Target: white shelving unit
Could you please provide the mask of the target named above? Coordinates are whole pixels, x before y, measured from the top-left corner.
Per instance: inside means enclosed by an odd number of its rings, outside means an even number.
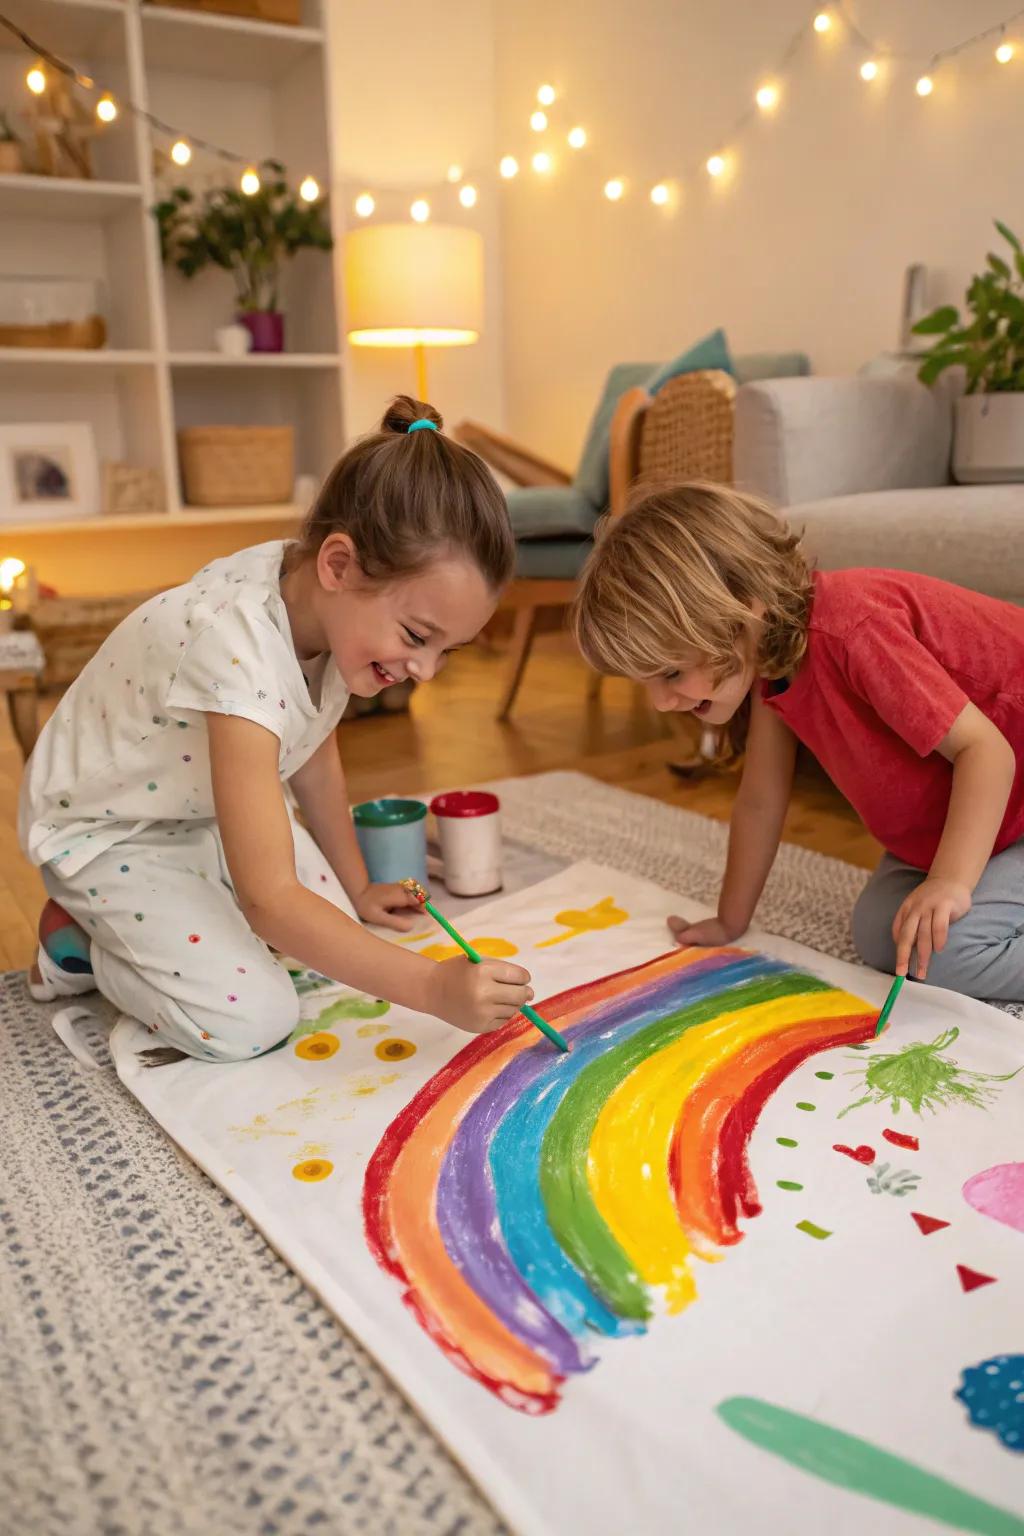
[[[228,358],[213,350],[213,332],[233,316],[233,284],[219,269],[189,281],[161,265],[153,206],[159,196],[153,170],[156,139],[146,124],[124,113],[93,141],[98,180],[76,181],[30,175],[0,175],[0,274],[98,279],[105,291],[108,346],[96,351],[0,348],[0,422],[90,421],[100,457],[157,469],[166,489],[164,513],[17,525],[0,520],[4,547],[29,539],[34,549],[72,539],[76,550],[98,538],[229,525],[279,526],[295,522],[304,509],[291,506],[193,510],[183,505],[175,434],[181,427],[204,424],[292,424],[296,434],[296,474],[322,478],[342,449],[343,417],[339,263],[325,252],[303,252],[290,264],[281,288],[289,352]],[[311,173],[327,191],[332,185],[324,0],[304,0],[303,25],[294,27],[163,7],[148,0],[19,0],[14,18],[29,32],[119,95],[128,97],[191,135],[223,144],[253,159],[281,159],[296,182]],[[0,33],[0,102],[22,98],[28,56],[12,37]],[[222,165],[225,179],[237,175],[234,166]],[[343,233],[335,216],[333,233],[338,243]],[[187,184],[193,166],[179,173]]]

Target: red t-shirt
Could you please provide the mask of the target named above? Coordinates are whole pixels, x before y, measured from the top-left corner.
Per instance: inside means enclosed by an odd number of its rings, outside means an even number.
[[[762,697],[816,757],[877,839],[896,857],[924,870],[930,866],[944,827],[952,781],[952,765],[935,750],[969,701],[999,728],[1016,753],[1017,771],[994,853],[1024,837],[1024,609],[921,575],[889,570],[855,569],[815,574],[807,653],[789,687],[777,693],[771,683],[762,684]]]

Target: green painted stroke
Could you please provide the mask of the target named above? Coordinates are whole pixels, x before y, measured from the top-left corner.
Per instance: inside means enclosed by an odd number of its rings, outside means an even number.
[[[599,1212],[590,1191],[587,1169],[589,1146],[598,1119],[610,1096],[639,1065],[693,1028],[720,1018],[724,1022],[745,1008],[806,993],[833,993],[836,988],[809,975],[787,973],[728,989],[658,1019],[601,1056],[582,1071],[555,1112],[542,1143],[539,1176],[540,1194],[551,1229],[561,1248],[594,1289],[619,1316],[645,1322],[653,1314],[646,1287]],[[692,1170],[697,1178],[710,1177],[709,1170]]]
[[[756,1398],[736,1397],[720,1402],[716,1411],[723,1421],[744,1438],[801,1469],[835,1485],[925,1517],[955,1529],[987,1536],[1024,1536],[1024,1520],[1012,1512],[995,1506],[917,1465],[868,1442],[816,1420]]]

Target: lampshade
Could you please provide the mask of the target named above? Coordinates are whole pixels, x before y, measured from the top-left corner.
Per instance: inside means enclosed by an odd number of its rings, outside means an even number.
[[[398,347],[468,345],[478,340],[482,326],[483,298],[483,242],[479,233],[466,227],[405,223],[373,225],[351,230],[346,237],[345,254],[346,328],[350,342],[357,346]]]

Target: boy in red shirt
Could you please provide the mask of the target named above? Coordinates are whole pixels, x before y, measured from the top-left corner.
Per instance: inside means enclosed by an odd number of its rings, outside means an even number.
[[[749,701],[747,756],[731,822],[728,860],[716,917],[696,924],[670,919],[678,943],[711,945],[731,943],[747,929],[776,853],[789,800],[798,741],[806,744],[887,851],[853,910],[853,934],[861,958],[876,967],[987,999],[1024,1000],[1024,610],[925,576],[886,570],[810,571],[795,535],[761,503],[723,487],[693,483],[645,493],[600,539],[585,570],[573,613],[577,643],[592,667],[646,681],[655,708],[693,713],[705,723],[724,726]]]

